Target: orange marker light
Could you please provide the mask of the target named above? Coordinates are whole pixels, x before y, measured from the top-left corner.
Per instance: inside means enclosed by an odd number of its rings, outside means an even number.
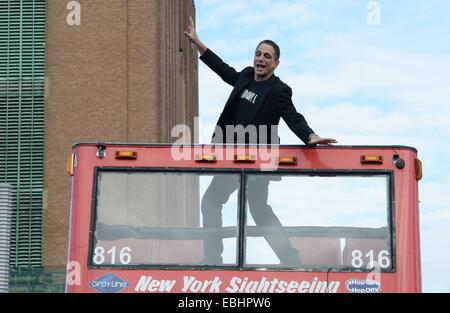
[[[244,154],[246,155],[235,155],[234,158],[234,162],[237,163],[255,163],[256,161],[256,157],[254,155],[250,155]]]
[[[212,163],[213,163],[217,161],[215,155],[207,154],[200,154],[195,157],[195,161],[197,162]]]
[[[377,156],[363,155],[365,156],[361,156],[361,163],[364,164],[383,164],[383,157],[381,156]]]
[[[74,168],[74,154],[70,154],[68,157],[67,162],[67,171],[69,175],[69,176],[73,176]]]
[[[416,180],[418,181],[422,179],[423,175],[422,167],[422,163],[421,160],[417,159],[415,159],[415,164]]]
[[[297,157],[289,156],[280,156],[278,160],[278,165],[297,165]]]
[[[115,158],[119,160],[137,160],[137,156],[138,156],[137,152],[133,151],[116,151],[116,153]]]

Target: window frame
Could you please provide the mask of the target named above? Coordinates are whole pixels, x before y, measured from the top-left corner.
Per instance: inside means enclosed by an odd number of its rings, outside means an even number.
[[[116,173],[167,173],[198,174],[210,175],[219,174],[233,174],[239,176],[239,181],[242,182],[243,173],[242,169],[214,169],[192,168],[171,168],[149,167],[111,167],[95,167],[93,175],[93,186],[91,204],[91,213],[89,231],[88,258],[87,263],[88,269],[145,269],[149,270],[160,269],[168,269],[179,270],[213,268],[220,268],[225,270],[236,269],[239,265],[239,238],[237,238],[237,249],[236,254],[237,265],[222,265],[218,266],[212,265],[201,265],[189,264],[185,265],[169,264],[127,265],[114,264],[98,265],[93,263],[93,257],[95,246],[95,232],[98,218],[97,213],[97,197],[99,178],[99,173],[103,172]],[[236,190],[238,191],[237,212],[237,219],[238,237],[241,233],[241,211],[242,193],[243,187],[241,186]]]
[[[387,190],[386,194],[387,198],[387,212],[386,217],[387,219],[388,243],[390,255],[391,266],[386,269],[379,269],[384,273],[396,273],[396,256],[395,199],[394,170],[355,170],[351,169],[345,170],[332,170],[324,169],[319,170],[303,169],[284,169],[280,170],[263,172],[256,169],[244,169],[244,176],[245,182],[241,185],[246,186],[249,174],[254,175],[268,176],[272,175],[289,176],[301,176],[326,177],[343,176],[364,177],[383,176],[387,178]],[[346,273],[351,272],[372,272],[374,269],[358,268],[352,268],[348,266],[336,267],[323,267],[317,266],[313,268],[300,268],[278,267],[275,265],[262,264],[261,266],[252,266],[246,265],[238,270],[249,270],[286,271],[321,272],[342,272]],[[244,211],[243,225],[244,233],[240,234],[244,242],[246,237],[244,235],[247,224],[246,196],[244,191],[243,196],[245,201],[240,209]],[[245,254],[240,254],[242,261],[245,259]],[[242,251],[246,250],[243,242]]]

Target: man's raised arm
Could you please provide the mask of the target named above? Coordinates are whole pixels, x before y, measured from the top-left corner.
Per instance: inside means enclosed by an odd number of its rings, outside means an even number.
[[[198,37],[192,17],[190,17],[190,26],[187,26],[189,30],[184,32],[187,37],[196,45],[200,53],[200,59],[211,69],[218,75],[222,78],[222,80],[231,85],[234,86],[238,80],[239,74],[235,69],[227,64],[218,56],[205,46]]]

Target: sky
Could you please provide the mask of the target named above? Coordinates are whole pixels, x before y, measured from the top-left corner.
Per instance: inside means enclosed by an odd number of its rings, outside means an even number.
[[[415,147],[423,164],[424,177],[419,183],[422,271],[423,292],[450,292],[450,199],[450,154],[450,145],[446,142],[450,137],[450,18],[450,2],[443,0],[381,0],[377,1],[359,0],[238,0],[195,0],[197,32],[201,40],[227,63],[239,70],[252,64],[254,51],[259,41],[272,38],[281,48],[281,62],[275,73],[293,89],[293,101],[298,111],[303,114],[312,128],[321,136],[337,138],[339,145],[403,145]],[[213,125],[217,120],[232,89],[199,61],[200,142],[209,143]],[[281,144],[303,144],[282,122],[280,126]]]

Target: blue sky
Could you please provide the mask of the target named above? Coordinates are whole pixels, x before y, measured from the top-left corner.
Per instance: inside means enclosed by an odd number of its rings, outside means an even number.
[[[258,0],[196,0],[197,32],[205,44],[238,70],[251,64],[255,46],[260,40],[271,38],[281,46],[281,63],[275,73],[293,88],[293,102],[317,134],[338,139],[341,145],[407,145],[417,148],[424,167],[424,178],[419,185],[421,231],[423,292],[450,292],[450,202],[450,147],[446,141],[450,138],[450,21],[450,2],[443,0],[414,1],[324,0]],[[199,61],[200,97],[200,142],[209,143],[212,125],[216,122],[231,89]],[[280,132],[283,144],[298,144],[302,143],[281,123]],[[380,7],[379,21],[379,26],[367,21],[368,15],[375,14],[373,4]]]

